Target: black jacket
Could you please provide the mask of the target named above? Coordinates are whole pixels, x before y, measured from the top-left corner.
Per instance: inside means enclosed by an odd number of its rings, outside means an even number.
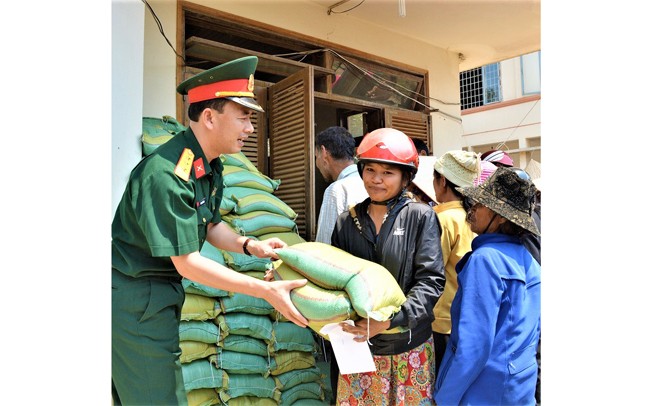
[[[372,353],[378,355],[394,355],[413,349],[427,340],[432,334],[433,308],[443,290],[445,283],[443,258],[440,243],[440,227],[436,213],[426,204],[415,202],[403,195],[390,211],[376,238],[374,223],[366,212],[370,202],[369,198],[353,207],[361,227],[360,231],[349,211],[343,212],[337,220],[332,236],[331,244],[361,258],[380,264],[389,270],[401,287],[407,298],[401,309],[391,320],[390,329],[401,326],[410,330],[399,334],[380,334],[370,340]]]

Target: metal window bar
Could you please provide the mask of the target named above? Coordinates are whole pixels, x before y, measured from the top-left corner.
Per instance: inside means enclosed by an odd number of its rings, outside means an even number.
[[[477,107],[492,103],[498,102],[502,100],[500,75],[500,67],[498,63],[493,64],[461,72],[460,77],[461,110]]]

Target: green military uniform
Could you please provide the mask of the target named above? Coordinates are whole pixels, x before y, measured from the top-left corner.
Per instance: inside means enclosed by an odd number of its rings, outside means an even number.
[[[205,241],[208,224],[221,222],[219,208],[223,191],[222,172],[224,166],[218,157],[209,163],[192,130],[188,128],[171,139],[141,161],[132,171],[112,224],[112,385],[115,404],[168,405],[186,405],[187,400],[182,377],[178,331],[182,306],[185,296],[181,283],[181,278],[170,258],[199,251]],[[248,86],[257,63],[257,57],[247,57],[221,65],[200,74],[179,85],[179,92],[183,94],[198,88],[199,94],[190,95],[190,103],[224,97],[249,107],[258,106],[252,98],[252,89]],[[248,89],[228,89],[232,82]],[[224,92],[221,81],[228,81]],[[211,86],[222,86],[216,90]]]

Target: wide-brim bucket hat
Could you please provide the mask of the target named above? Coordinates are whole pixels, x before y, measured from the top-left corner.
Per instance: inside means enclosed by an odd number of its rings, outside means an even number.
[[[485,206],[515,224],[531,232],[536,235],[541,235],[532,217],[535,201],[536,186],[529,180],[523,179],[514,171],[509,168],[500,167],[489,177],[486,182],[478,186],[456,188],[461,194]]]

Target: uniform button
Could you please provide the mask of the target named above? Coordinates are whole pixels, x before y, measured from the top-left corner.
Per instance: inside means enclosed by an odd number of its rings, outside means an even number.
[[[204,224],[205,222],[206,224],[206,219],[205,218],[202,219]]]

